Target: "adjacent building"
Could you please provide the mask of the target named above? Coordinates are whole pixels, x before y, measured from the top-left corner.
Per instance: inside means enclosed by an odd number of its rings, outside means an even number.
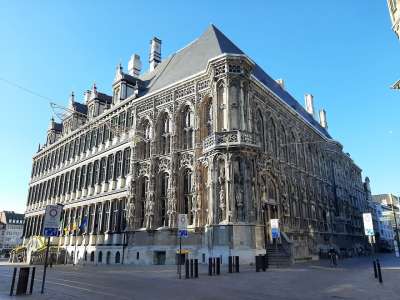
[[[390,225],[394,235],[394,239],[399,243],[400,235],[398,231],[400,226],[399,227],[400,218],[399,220],[400,214],[400,198],[392,194],[380,194],[378,195],[373,195],[373,201],[379,204],[382,208],[382,213],[383,217],[382,220],[389,225]]]
[[[16,213],[12,211],[2,211],[0,214],[0,251],[3,253],[8,253],[14,248],[22,244],[23,231],[24,225],[24,214]]]
[[[47,133],[47,140],[34,156],[25,217],[24,240],[28,262],[38,253],[29,250],[35,239],[42,234],[43,213],[47,204],[60,203],[64,205],[60,236],[51,239],[51,243],[66,254],[66,259],[91,263],[175,263],[179,241],[177,234],[177,214],[187,214],[189,237],[182,243],[187,253],[203,262],[212,256],[221,256],[225,262],[229,255],[239,255],[243,263],[253,262],[254,256],[265,252],[273,243],[270,231],[270,219],[279,219],[281,234],[279,249],[295,259],[312,257],[332,245],[345,250],[365,245],[362,223],[362,213],[369,209],[361,175],[361,169],[330,135],[325,110],[321,109],[317,118],[312,94],[305,94],[305,109],[286,90],[283,80],[274,80],[212,24],[199,38],[165,59],[161,55],[161,39],[153,38],[150,43],[149,70],[142,72],[140,56],[133,54],[126,73],[120,64],[116,67],[111,96],[100,92],[94,84],[85,94],[82,104],[71,95],[67,112],[60,123],[51,120]]]
[[[396,35],[399,40],[400,38],[400,0],[387,0],[390,16],[392,24],[392,28]],[[394,89],[400,89],[400,80],[399,80],[393,84],[392,87]]]

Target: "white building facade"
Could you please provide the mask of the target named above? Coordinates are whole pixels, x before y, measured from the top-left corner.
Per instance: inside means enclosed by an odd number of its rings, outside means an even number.
[[[7,252],[18,246],[22,244],[23,231],[24,225],[24,214],[19,214],[12,211],[2,211],[0,214],[0,251]]]
[[[90,263],[175,263],[178,244],[176,222],[178,213],[188,214],[189,238],[184,240],[184,247],[192,256],[204,262],[211,256],[221,256],[224,262],[229,255],[239,255],[244,263],[253,262],[255,255],[265,252],[272,242],[269,225],[271,219],[279,219],[282,235],[279,246],[294,259],[310,257],[332,244],[338,247],[352,248],[363,244],[362,213],[368,208],[360,169],[328,133],[326,112],[321,109],[319,122],[315,118],[312,95],[305,95],[307,111],[285,90],[283,81],[274,81],[256,64],[214,26],[210,26],[202,36],[165,60],[161,60],[161,41],[155,37],[151,42],[150,70],[142,75],[139,55],[133,55],[128,65],[128,73],[124,73],[121,66],[117,67],[111,96],[100,93],[94,85],[85,95],[84,104],[78,103],[72,94],[67,115],[61,123],[51,122],[46,143],[34,156],[26,213],[25,244],[28,248],[35,236],[41,235],[44,209],[47,204],[62,203],[64,207],[60,236],[52,239],[52,244],[67,251],[66,260]]]

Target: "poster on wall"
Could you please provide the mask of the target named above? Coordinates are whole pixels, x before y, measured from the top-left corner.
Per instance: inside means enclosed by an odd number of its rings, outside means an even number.
[[[368,236],[374,236],[374,232],[373,225],[372,217],[371,213],[363,213],[363,219],[365,235]]]
[[[276,239],[280,237],[279,223],[279,219],[272,219],[270,220],[271,230],[271,235],[273,239]]]

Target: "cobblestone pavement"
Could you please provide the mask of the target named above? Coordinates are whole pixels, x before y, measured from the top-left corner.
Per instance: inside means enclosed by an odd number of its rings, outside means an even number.
[[[43,265],[37,267],[35,284],[33,296],[22,297],[26,299],[142,299],[150,300],[155,299],[203,299],[310,299],[400,299],[400,259],[396,259],[393,255],[384,255],[380,257],[384,282],[381,284],[374,278],[371,259],[366,257],[341,260],[338,267],[332,269],[327,260],[297,264],[292,267],[284,269],[270,269],[265,272],[256,273],[253,266],[241,266],[240,273],[228,274],[226,265],[222,266],[220,276],[207,277],[207,269],[205,265],[200,266],[199,279],[177,279],[176,266],[140,266],[126,265],[96,266],[92,265],[80,266],[57,266],[48,269],[45,294],[41,295],[40,290]],[[4,264],[0,268],[0,299],[12,299],[8,296],[12,275],[12,268]]]

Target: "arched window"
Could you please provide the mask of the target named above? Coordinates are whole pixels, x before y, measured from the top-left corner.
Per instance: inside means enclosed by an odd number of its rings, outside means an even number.
[[[106,264],[110,264],[111,260],[111,252],[109,251],[107,251],[106,258]]]
[[[297,142],[295,134],[292,132],[291,131],[289,147],[290,158],[290,162],[296,165],[297,163]]]
[[[140,134],[142,135],[142,139],[140,143],[140,155],[142,159],[146,159],[150,158],[150,145],[152,137],[151,127],[150,123],[147,119],[143,121],[141,127],[140,125],[142,131]]]
[[[94,262],[95,256],[95,254],[93,250],[90,255],[90,261],[93,262]]]
[[[160,220],[161,226],[166,226],[168,223],[167,206],[168,198],[167,198],[169,179],[169,174],[165,172],[164,172],[160,174],[160,207],[159,205],[160,211],[159,209],[160,216]]]
[[[265,141],[264,126],[264,122],[262,112],[259,110],[257,110],[256,117],[256,122],[255,126],[256,132],[256,138],[258,142],[258,143],[261,147],[262,150],[265,151]]]
[[[268,128],[269,142],[269,147],[272,154],[276,154],[277,153],[277,149],[276,147],[277,143],[276,132],[276,127],[274,122],[272,118],[271,117]]]
[[[146,198],[148,190],[148,183],[149,185],[148,178],[146,177],[141,177],[140,182],[140,194],[139,209],[138,207],[139,213],[139,221],[140,227],[145,227],[145,208]]]
[[[227,108],[226,109],[225,89],[224,84],[220,83],[217,88],[217,99],[218,115],[217,117],[218,125],[217,127],[218,131],[222,131],[227,128],[226,127],[226,120],[225,112]]]
[[[205,111],[205,117],[207,132],[207,136],[208,136],[214,133],[213,126],[213,106],[212,99],[210,99],[207,104]]]
[[[102,251],[99,251],[98,258],[98,263],[102,263]]]
[[[280,154],[281,160],[286,161],[287,161],[287,150],[288,148],[286,136],[286,131],[283,125],[281,126],[280,135],[280,139],[278,142],[278,149],[280,149]]]
[[[115,255],[115,263],[118,264],[120,263],[120,253],[118,250]]]
[[[193,117],[193,113],[190,108],[191,107],[186,107],[183,112],[182,117],[182,137],[183,149],[192,149],[193,147],[193,135],[194,129],[193,124],[194,122]]]
[[[159,151],[161,155],[169,154],[171,145],[170,142],[170,134],[171,136],[170,127],[170,119],[167,113],[166,112],[161,115],[159,120],[158,123],[158,135]]]
[[[183,213],[188,215],[188,223],[189,225],[193,224],[192,202],[192,173],[190,169],[185,169],[183,175]]]

